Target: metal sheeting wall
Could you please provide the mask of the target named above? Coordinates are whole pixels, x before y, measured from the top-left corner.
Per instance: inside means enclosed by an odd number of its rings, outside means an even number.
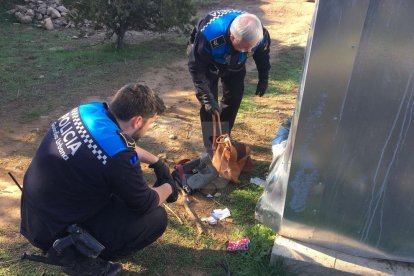
[[[281,225],[270,224],[274,229],[279,228],[280,235],[338,250],[354,255],[414,262],[414,136],[414,23],[414,0],[346,0],[320,0],[307,51],[307,58],[289,141],[294,146],[286,152],[286,172],[285,183],[279,183],[279,190],[285,186],[285,192],[272,199],[285,201],[284,210],[272,209],[282,218]]]

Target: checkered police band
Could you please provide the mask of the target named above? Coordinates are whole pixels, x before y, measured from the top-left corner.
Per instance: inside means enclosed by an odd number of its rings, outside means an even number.
[[[202,32],[213,22],[217,19],[225,15],[226,14],[234,12],[243,13],[244,13],[243,11],[232,9],[224,9],[226,10],[221,10],[210,12],[209,15],[212,16],[209,21],[209,22],[206,23],[200,31]]]
[[[87,146],[91,151],[97,159],[101,161],[104,166],[107,162],[108,157],[91,136],[86,129],[79,115],[79,110],[80,109],[76,108],[70,112],[72,117],[73,123],[78,133],[82,139],[83,143],[87,145]]]

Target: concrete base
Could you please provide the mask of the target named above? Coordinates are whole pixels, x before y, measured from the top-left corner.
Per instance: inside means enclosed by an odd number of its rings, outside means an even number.
[[[296,275],[414,275],[414,264],[409,263],[370,259],[348,255],[334,250],[324,248],[285,238],[281,236],[277,236],[272,251],[271,262],[275,262],[281,258],[285,265]]]

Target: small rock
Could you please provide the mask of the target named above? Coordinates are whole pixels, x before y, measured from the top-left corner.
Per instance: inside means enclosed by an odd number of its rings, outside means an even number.
[[[35,14],[35,13],[32,9],[28,9],[25,15],[28,16],[29,16],[33,18]]]
[[[60,7],[59,5],[56,9],[60,12],[63,13],[67,13],[68,12],[68,8],[67,10],[62,4]]]
[[[51,16],[53,18],[51,19],[60,18],[61,16],[61,15],[58,10],[54,9],[53,7],[49,7],[47,10],[47,14]]]
[[[24,6],[20,5],[16,5],[15,8],[15,10],[21,12],[25,13],[27,10],[28,9]]]
[[[54,22],[55,25],[58,26],[66,26],[67,24],[67,22],[65,18],[61,17],[62,18],[57,18]]]
[[[43,22],[43,27],[47,30],[53,30],[54,28],[53,22],[52,22],[51,18],[46,18]]]
[[[21,23],[26,24],[28,24],[32,22],[32,17],[24,15],[20,12],[16,12],[15,15],[16,19]]]
[[[40,75],[39,78],[42,79],[46,76],[43,75]]]
[[[10,9],[12,10],[8,10],[6,13],[10,15],[14,14],[16,11],[15,9]]]
[[[39,13],[43,15],[46,15],[47,13],[47,7],[39,7],[37,11]]]
[[[177,139],[177,136],[175,134],[171,134],[170,136],[169,134],[169,139],[173,140]]]

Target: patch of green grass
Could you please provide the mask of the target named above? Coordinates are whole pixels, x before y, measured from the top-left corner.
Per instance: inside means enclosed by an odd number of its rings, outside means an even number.
[[[11,0],[3,0],[1,1],[0,2],[0,22],[8,22],[12,17],[9,15],[5,12],[11,9],[12,9],[15,4],[20,4],[25,1],[21,0],[22,1]]]
[[[68,105],[79,103],[80,99],[87,97],[89,88],[94,87],[96,91],[102,90],[101,95],[106,92],[115,90],[127,82],[135,80],[144,73],[147,68],[160,66],[184,55],[184,45],[159,39],[142,43],[137,45],[127,45],[123,51],[116,51],[112,43],[100,44],[93,46],[87,46],[83,40],[74,40],[67,34],[63,32],[49,32],[28,26],[0,23],[0,36],[7,38],[0,40],[0,88],[0,105],[3,109],[6,104],[15,103],[12,108],[21,107],[24,112],[19,120],[26,121],[37,118],[44,110],[48,110],[52,106],[60,105],[64,103]]]
[[[269,84],[268,95],[281,94],[285,94],[290,93],[298,87],[303,65],[304,51],[303,47],[291,47],[293,48],[285,49],[281,50],[278,56],[278,61],[272,65],[269,78]]]
[[[237,252],[230,256],[229,260],[231,271],[239,271],[236,275],[291,275],[292,273],[288,271],[283,262],[279,261],[275,263],[270,263],[271,250],[275,237],[275,233],[267,227],[259,224],[251,225],[245,228],[239,235],[249,237],[251,241],[249,250],[245,252]]]
[[[272,65],[269,75],[269,85],[267,90],[265,96],[270,98],[277,97],[282,94],[288,94],[296,91],[299,85],[300,77],[302,73],[303,60],[304,56],[304,49],[300,47],[292,47],[292,48],[280,50],[276,63]],[[257,72],[254,72],[247,75],[246,80],[243,100],[240,106],[238,116],[243,117],[247,112],[248,114],[259,112],[258,108],[260,105],[256,103],[255,98],[256,86],[258,81],[257,76]]]
[[[248,113],[255,112],[257,109],[258,105],[255,103],[254,98],[255,93],[256,89],[256,85],[254,85],[250,83],[246,83],[245,86],[244,92],[244,96],[240,106],[238,114]]]
[[[46,271],[48,275],[58,275],[63,274],[60,272],[60,268],[39,263],[35,263],[25,260],[20,260],[20,256],[18,256],[10,251],[4,249],[0,249],[0,275],[21,275],[25,276],[38,275],[45,275]],[[41,253],[37,250],[33,250],[38,254]]]

